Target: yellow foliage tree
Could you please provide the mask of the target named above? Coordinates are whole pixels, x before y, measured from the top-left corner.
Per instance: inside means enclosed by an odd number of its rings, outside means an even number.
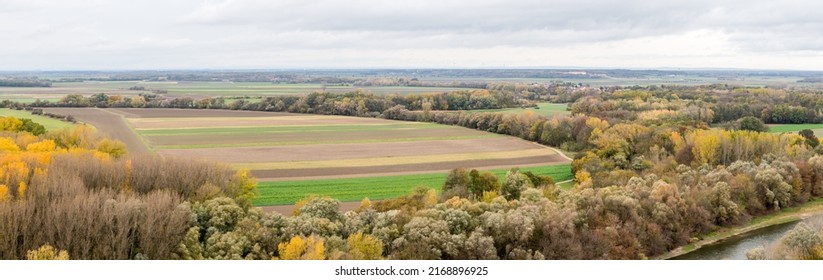
[[[361,232],[350,235],[347,240],[347,244],[349,252],[349,258],[359,260],[378,260],[383,258],[383,245],[382,241],[375,237],[368,234],[364,234]]]
[[[235,175],[235,187],[238,192],[238,200],[247,206],[251,206],[251,201],[256,197],[257,193],[257,182],[255,178],[250,175],[250,171],[247,169],[239,169]]]
[[[591,179],[591,174],[584,170],[580,170],[582,171],[578,171],[575,175],[575,179],[577,182],[577,187],[579,188],[583,188],[591,185],[592,184]]]
[[[91,127],[84,125],[78,125],[73,128],[67,128],[56,132],[50,133],[50,138],[55,140],[58,146],[66,148],[77,148],[90,149],[95,147],[94,143],[97,137],[94,131]]]
[[[7,201],[9,198],[9,194],[8,196],[9,189],[6,185],[2,184],[0,184],[0,202],[5,201]]]
[[[17,195],[18,199],[22,199],[26,193],[27,185],[25,182],[20,182],[17,191]]]
[[[3,170],[0,173],[0,184],[3,184],[7,186],[15,187],[24,185],[29,179],[30,173],[30,169],[25,162],[21,161],[19,157],[9,157],[13,160],[6,162],[0,162],[0,170]]]
[[[356,210],[357,213],[362,212],[372,207],[372,204],[368,197],[367,197],[362,200],[359,206]]]
[[[316,196],[315,195],[311,195],[306,197],[295,202],[294,207],[292,213],[293,216],[299,216],[301,212],[300,209],[304,206],[310,201],[316,198]]]
[[[438,200],[438,196],[436,191],[434,189],[430,189],[426,192],[424,200],[425,207],[431,207],[437,204]]]
[[[20,127],[23,125],[22,121],[16,118],[12,117],[0,117],[0,131],[12,131],[14,132],[19,131]]]
[[[27,147],[29,144],[37,142],[41,140],[41,138],[32,134],[28,132],[18,132],[16,135],[15,140],[19,148],[20,147]]]
[[[7,153],[14,152],[18,152],[21,150],[20,149],[15,142],[15,141],[9,138],[3,137],[4,138],[0,138],[0,153],[6,152]]]
[[[107,154],[115,158],[119,158],[127,154],[127,150],[125,145],[123,142],[106,138],[102,138],[96,145],[96,150]]]
[[[29,144],[26,147],[26,151],[33,152],[52,152],[56,150],[56,143],[52,140],[47,139],[41,141]]]
[[[484,191],[481,198],[481,201],[487,203],[491,203],[494,199],[498,197],[499,195],[497,191]]]
[[[278,244],[279,259],[284,260],[321,260],[325,259],[325,245],[323,239],[313,235],[307,238],[299,236],[295,236],[290,239],[290,241]]]
[[[47,244],[35,250],[31,250],[27,251],[27,260],[69,260],[69,256],[66,250],[58,250],[51,246]]]
[[[684,141],[682,136],[679,132],[675,131],[673,131],[672,133],[671,131],[670,139],[673,144],[675,152],[680,150],[683,146],[684,145]]]
[[[700,164],[714,164],[717,159],[717,155],[720,145],[720,136],[716,133],[700,130],[693,132],[695,133],[694,142],[694,146],[692,149],[696,161]]]

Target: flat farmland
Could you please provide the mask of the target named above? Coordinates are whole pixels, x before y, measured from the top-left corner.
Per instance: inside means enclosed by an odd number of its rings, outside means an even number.
[[[381,119],[282,113],[217,110],[145,109],[106,109],[111,113],[123,116],[130,126],[155,151],[162,156],[191,157],[223,162],[237,168],[249,168],[256,177],[266,181],[373,176],[445,171],[458,167],[476,168],[550,164],[567,161],[552,150],[520,139],[458,127],[426,123],[393,121]]]
[[[102,134],[110,138],[119,140],[125,143],[130,154],[145,154],[150,153],[150,149],[132,129],[121,115],[112,112],[105,109],[95,108],[44,108],[44,112],[58,114],[67,116],[72,115],[80,122],[87,123],[93,126]]]
[[[85,82],[54,82],[51,87],[0,87],[0,100],[8,99],[21,102],[31,102],[37,99],[55,101],[69,94],[76,94],[89,95],[101,93],[112,95],[134,96],[144,93],[149,93],[153,90],[166,90],[169,97],[190,97],[194,98],[215,97],[231,97],[236,96],[261,97],[275,95],[291,95],[306,94],[323,90],[335,93],[344,93],[360,90],[377,94],[414,94],[447,92],[466,89],[449,87],[422,87],[380,86],[364,87],[345,85],[295,84],[277,84],[261,82],[207,82],[145,81],[89,81]],[[141,87],[146,90],[129,90],[134,87]]]
[[[513,167],[523,167],[542,175],[550,175],[558,181],[570,178],[569,160],[552,149],[521,139],[454,126],[367,118],[249,111],[165,109],[46,108],[46,112],[75,116],[78,120],[92,124],[105,134],[125,142],[132,153],[155,153],[162,156],[203,159],[224,163],[235,168],[248,168],[261,182],[261,195],[255,205],[289,204],[303,196],[312,194],[329,195],[345,201],[357,200],[367,197],[378,199],[394,197],[405,194],[418,185],[438,189],[449,170],[460,167],[490,170],[501,174]]]
[[[409,194],[414,188],[423,187],[440,191],[448,174],[444,172],[417,174],[351,178],[263,182],[258,185],[259,197],[254,201],[254,205],[287,205],[292,204],[308,194],[331,197],[343,201],[359,201],[366,197],[373,200],[387,199]],[[559,164],[555,165],[519,168],[521,172],[531,172],[552,177],[555,182],[567,181],[573,178],[570,164]],[[487,170],[502,178],[510,169],[505,168]],[[571,184],[561,185],[561,188],[570,189]]]
[[[768,125],[769,129],[769,132],[774,133],[796,133],[800,131],[805,129],[809,129],[813,131],[815,135],[819,137],[823,136],[823,124],[774,124]]]

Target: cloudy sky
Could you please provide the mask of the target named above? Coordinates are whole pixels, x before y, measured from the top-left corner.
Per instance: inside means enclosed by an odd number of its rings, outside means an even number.
[[[206,1],[184,0],[97,0],[73,1],[0,0],[0,70],[231,69],[334,68],[370,68],[379,67],[417,68],[536,67],[728,68],[823,70],[823,1],[734,1],[712,0],[667,1],[605,1],[591,0],[555,1],[481,0],[465,1],[443,0],[386,1],[222,0]]]

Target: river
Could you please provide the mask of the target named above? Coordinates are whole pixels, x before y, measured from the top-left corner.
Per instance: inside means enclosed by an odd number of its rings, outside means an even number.
[[[767,245],[781,238],[785,233],[794,228],[799,221],[795,221],[787,223],[775,225],[752,231],[736,236],[730,238],[714,244],[705,246],[689,253],[673,258],[675,260],[746,260],[746,252],[754,248]]]

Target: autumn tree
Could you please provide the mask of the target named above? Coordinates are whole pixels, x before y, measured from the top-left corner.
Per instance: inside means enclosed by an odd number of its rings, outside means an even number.
[[[47,244],[42,246],[37,249],[28,251],[26,257],[27,260],[69,260],[69,254],[64,250],[58,250],[51,246]]]
[[[350,235],[347,240],[348,256],[350,259],[361,260],[375,260],[382,259],[383,255],[384,245],[381,240],[373,236],[360,232]]]
[[[324,241],[322,238],[313,235],[308,237],[294,236],[287,242],[280,243],[278,247],[279,260],[324,260],[326,251]]]
[[[769,128],[763,122],[763,121],[756,117],[748,116],[749,117],[744,117],[738,120],[739,125],[739,129],[743,130],[759,132],[768,132]]]
[[[818,146],[819,144],[819,139],[815,136],[814,131],[813,131],[809,129],[803,129],[805,130],[801,130],[798,134],[802,136],[805,140],[805,142],[808,146],[813,147],[813,148]]]

